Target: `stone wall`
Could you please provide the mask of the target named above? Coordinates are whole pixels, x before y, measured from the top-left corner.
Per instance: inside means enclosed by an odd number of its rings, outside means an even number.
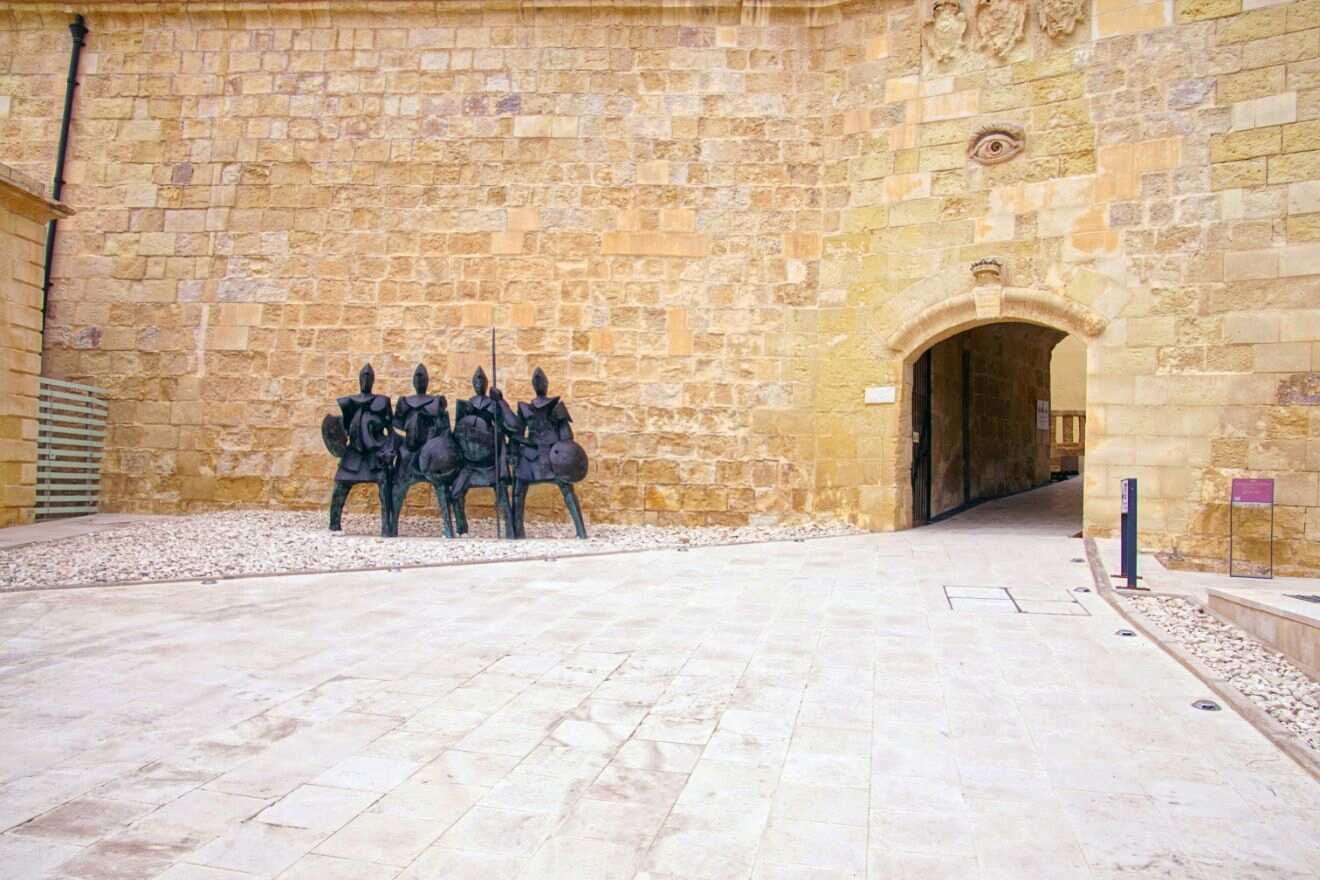
[[[1050,433],[1037,427],[1037,400],[1050,400],[1051,350],[1062,334],[1049,328],[1017,323],[996,323],[972,329],[937,344],[932,350],[932,517],[970,503],[1002,496],[1046,484],[1050,478]],[[966,438],[963,431],[964,399],[967,404],[968,429]],[[969,368],[964,385],[963,360],[966,355]]]
[[[827,218],[819,288],[821,338],[836,340],[817,395],[817,420],[826,436],[817,461],[816,509],[855,511],[856,520],[886,529],[911,522],[909,416],[903,405],[866,407],[861,391],[866,385],[910,386],[912,361],[928,344],[971,326],[1003,319],[1035,321],[1076,335],[1088,344],[1086,531],[1100,536],[1117,532],[1119,478],[1141,478],[1143,545],[1220,564],[1226,557],[1227,483],[1235,475],[1271,476],[1279,481],[1281,568],[1294,571],[1320,568],[1320,511],[1317,482],[1320,417],[1314,387],[1320,336],[1320,252],[1310,238],[1320,144],[1309,139],[1320,120],[1320,5],[1309,1],[1246,11],[1237,2],[1080,6],[1077,27],[1047,32],[1033,3],[1018,38],[995,50],[1012,3],[990,3],[1005,17],[980,22],[971,3],[943,9],[966,20],[962,41],[941,59],[935,28],[922,30],[928,8],[906,3],[852,9],[820,31],[821,59],[837,87],[825,129],[834,132],[825,163]],[[1023,152],[1009,161],[982,165],[967,154],[987,125],[1020,134]],[[984,256],[1002,260],[1002,278],[977,285],[968,266]],[[855,425],[864,435],[834,440]]]
[[[437,393],[467,395],[475,366],[490,368],[489,327],[498,327],[500,381],[511,396],[528,397],[530,370],[541,365],[568,403],[594,471],[580,491],[591,518],[718,524],[807,514],[812,470],[813,302],[821,234],[819,93],[809,66],[811,29],[786,25],[737,27],[737,12],[602,9],[448,11],[443,4],[408,4],[385,16],[350,2],[325,9],[239,12],[88,13],[88,37],[65,195],[84,212],[62,243],[47,347],[51,368],[62,377],[92,379],[113,392],[104,485],[108,504],[122,509],[187,510],[229,505],[322,506],[333,467],[316,427],[336,395],[355,388],[359,365],[373,360],[383,394],[404,393],[416,361],[427,363]],[[0,131],[0,155],[40,170],[53,153],[68,38],[61,19],[17,13],[5,18],[0,53],[12,66],[0,90],[13,96]]]
[[[0,527],[32,521],[35,498],[37,448],[38,378],[41,372],[41,305],[46,222],[57,216],[67,216],[67,211],[46,199],[42,185],[4,165],[0,165]]]
[[[45,177],[54,154],[71,8],[86,12],[89,28],[66,197],[80,211],[61,247],[47,355],[54,374],[113,389],[105,496],[117,508],[177,510],[244,504],[322,505],[331,468],[314,426],[366,358],[374,359],[384,391],[399,393],[420,358],[452,399],[485,353],[488,327],[499,327],[502,383],[517,397],[536,363],[567,398],[596,467],[583,501],[593,519],[702,523],[835,516],[878,530],[909,525],[911,359],[941,339],[982,323],[1023,319],[1073,334],[1088,344],[1087,532],[1116,530],[1119,477],[1141,478],[1144,544],[1179,557],[1225,558],[1227,479],[1239,474],[1279,480],[1280,570],[1320,569],[1320,223],[1320,0],[1243,10],[1239,0],[1124,5],[996,0],[933,8],[907,0],[835,4],[551,7],[331,1],[315,8],[228,0],[183,15],[179,3],[12,3],[0,26],[0,159]],[[988,165],[968,157],[987,125],[1022,143],[1022,154]],[[968,265],[983,256],[1001,260],[1003,277],[977,285]],[[865,388],[894,386],[896,403],[865,405]]]
[[[1061,340],[1055,347],[1051,355],[1050,372],[1050,399],[1055,410],[1086,410],[1086,344],[1076,337],[1068,336]]]

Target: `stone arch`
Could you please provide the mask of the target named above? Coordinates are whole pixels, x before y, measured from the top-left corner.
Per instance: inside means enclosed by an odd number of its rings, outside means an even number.
[[[998,323],[1025,323],[1046,327],[1081,338],[1088,346],[1099,341],[1129,299],[1128,291],[1108,276],[1091,270],[1079,270],[1055,291],[1030,287],[973,284],[969,272],[962,266],[916,283],[895,299],[913,305],[879,341],[899,365],[900,405],[898,412],[898,437],[906,438],[912,430],[910,407],[913,367],[921,353],[940,342],[975,327]],[[912,445],[901,441],[896,444],[897,455],[890,489],[896,502],[894,527],[904,528],[912,526],[912,498],[909,472]]]
[[[1000,287],[982,287],[924,308],[901,322],[886,340],[887,348],[900,358],[906,360],[937,342],[980,324],[1014,321],[1048,326],[1090,341],[1100,336],[1109,322],[1086,305],[1048,291],[1030,288]]]

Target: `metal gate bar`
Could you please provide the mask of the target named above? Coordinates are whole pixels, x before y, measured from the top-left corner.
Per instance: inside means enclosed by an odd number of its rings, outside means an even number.
[[[38,446],[36,499],[35,514],[38,519],[93,513],[98,509],[100,474],[106,428],[106,389],[41,376],[39,383]]]

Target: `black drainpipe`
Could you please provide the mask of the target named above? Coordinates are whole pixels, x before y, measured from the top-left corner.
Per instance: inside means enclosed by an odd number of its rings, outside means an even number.
[[[76,86],[81,52],[88,31],[82,15],[77,15],[69,27],[72,39],[72,46],[60,134],[58,144],[55,169],[51,195],[53,200],[59,201],[64,183],[63,177],[74,101],[74,91]],[[41,331],[43,361],[45,348],[44,339],[49,297],[52,281],[52,266],[58,220],[53,218],[48,224],[45,247]]]

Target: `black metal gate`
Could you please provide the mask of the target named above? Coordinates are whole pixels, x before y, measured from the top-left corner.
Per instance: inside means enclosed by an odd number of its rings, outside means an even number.
[[[913,525],[925,524],[930,520],[931,479],[931,353],[928,349],[914,364],[912,384],[912,481]]]

